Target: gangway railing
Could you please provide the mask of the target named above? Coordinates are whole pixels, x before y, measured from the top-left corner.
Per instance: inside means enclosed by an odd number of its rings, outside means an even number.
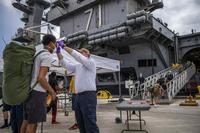
[[[152,75],[145,78],[145,82],[142,84],[141,85],[139,81],[133,82],[132,80],[124,81],[126,82],[125,84],[126,86],[124,87],[129,89],[129,94],[132,100],[135,96],[139,95],[139,93],[140,89],[146,87],[146,86],[150,86],[155,84],[159,78],[167,76],[165,75],[170,72],[171,70],[172,72],[172,68],[170,67],[168,68],[163,70],[157,73]]]
[[[170,81],[166,84],[167,86],[167,92],[168,100],[171,101],[188,82],[196,72],[196,68],[194,64],[192,62],[192,65],[187,68],[179,74],[173,78],[174,79]]]
[[[184,87],[191,77],[195,74],[196,70],[196,68],[194,64],[190,62],[188,62],[181,68],[185,68],[181,71],[180,70],[178,75],[178,70],[175,70],[172,68],[171,67],[163,70],[157,73],[146,78],[145,77],[145,82],[142,84],[139,83],[139,81],[133,83],[133,81],[129,80],[130,81],[126,81],[126,88],[128,88],[130,97],[132,100],[134,97],[138,97],[141,93],[141,95],[143,99],[152,97],[151,96],[151,95],[147,88],[150,86],[152,86],[156,83],[158,79],[163,78],[165,78],[166,74],[170,72],[172,73],[173,71],[173,79],[166,83],[167,91],[166,89],[167,96],[166,98],[170,101],[175,97],[180,90]]]

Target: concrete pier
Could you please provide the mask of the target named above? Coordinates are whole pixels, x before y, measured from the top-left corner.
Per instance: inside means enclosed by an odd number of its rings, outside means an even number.
[[[153,105],[150,111],[144,112],[142,112],[142,118],[146,120],[147,124],[142,127],[150,132],[148,133],[200,133],[200,106],[192,107],[187,107],[179,106],[179,103],[183,101],[185,99],[177,99],[173,104],[167,105],[160,105],[160,106],[156,108]],[[115,105],[117,103],[109,103],[105,104],[98,104],[97,111],[98,124],[101,133],[119,133],[126,127],[125,123],[126,115],[124,111],[123,115],[123,123],[119,124],[115,124],[115,118],[120,116],[119,115],[119,111],[116,110]],[[68,116],[64,116],[64,112],[61,110],[59,110],[58,115],[57,121],[61,122],[59,123],[61,124],[53,125],[51,123],[51,116],[50,112],[48,115],[48,119],[46,123],[44,123],[44,133],[78,133],[79,131],[78,130],[72,131],[67,129],[73,124],[74,124],[74,113],[70,112]],[[130,122],[130,128],[135,129],[139,129],[139,122]],[[5,129],[1,130],[0,128],[0,133],[11,133],[11,129],[7,128],[9,129]],[[2,111],[0,113],[0,125],[4,124],[3,123],[3,120]],[[40,133],[40,125],[39,123],[38,132],[39,133]],[[133,118],[135,117],[134,115]]]

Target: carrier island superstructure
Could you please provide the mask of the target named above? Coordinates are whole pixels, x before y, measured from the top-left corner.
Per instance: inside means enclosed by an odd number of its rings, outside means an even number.
[[[84,0],[80,1],[72,0],[65,1],[65,3],[51,9],[48,13],[48,21],[53,24],[60,26],[61,32],[61,37],[67,37],[68,41],[74,48],[87,47],[94,53],[98,55],[110,58],[121,60],[121,71],[122,81],[132,78],[136,79],[141,72],[146,76],[159,71],[169,66],[173,62],[174,57],[170,57],[175,54],[173,50],[174,45],[173,43],[174,33],[164,24],[150,14],[153,11],[158,8],[162,8],[163,3],[159,1],[153,1],[153,3],[147,0]],[[110,73],[108,74],[97,75],[97,83],[99,88],[110,89],[111,93],[114,94],[118,92],[117,86],[118,84],[117,73]],[[128,91],[123,89],[121,90]]]
[[[169,29],[166,23],[162,22],[162,20],[153,16],[151,12],[163,7],[163,2],[160,0],[89,0],[52,0],[48,1],[44,0],[26,0],[26,3],[21,3],[19,0],[12,3],[14,7],[24,12],[23,16],[21,19],[25,24],[26,31],[32,31],[34,32],[28,32],[29,36],[33,37],[37,43],[40,37],[38,33],[40,30],[41,21],[45,21],[54,25],[60,26],[60,36],[66,38],[67,44],[76,49],[83,47],[88,48],[94,54],[114,59],[120,60],[121,64],[121,78],[122,94],[128,94],[128,90],[124,88],[124,81],[130,79],[136,80],[141,72],[146,77],[155,73],[168,67],[173,63],[175,63],[181,60],[178,44],[180,38],[173,32]],[[118,94],[118,77],[117,73],[110,73],[106,74],[97,75],[97,85],[98,89],[108,89],[113,94]],[[48,12],[47,10],[44,17],[44,10],[48,8]],[[34,27],[34,30],[33,29],[28,27]]]

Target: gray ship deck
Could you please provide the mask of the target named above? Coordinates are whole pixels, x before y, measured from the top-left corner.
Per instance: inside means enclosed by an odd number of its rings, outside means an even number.
[[[147,124],[145,127],[143,124],[143,128],[149,131],[149,133],[199,133],[200,129],[200,106],[194,107],[184,107],[177,105],[182,101],[184,100],[181,99],[177,99],[173,104],[169,105],[161,105],[157,108],[153,107],[147,112],[142,112],[142,118],[146,120]],[[123,116],[123,124],[116,124],[115,122],[115,118],[119,116],[119,112],[116,110],[115,105],[114,103],[111,103],[107,104],[102,104],[98,105],[97,113],[98,119],[98,123],[100,130],[101,133],[120,133],[122,129],[126,128],[124,121],[126,117],[124,111]],[[44,133],[64,133],[66,132],[71,133],[75,133],[79,132],[78,130],[74,131],[69,131],[68,128],[72,125],[74,121],[74,117],[73,113],[70,113],[69,116],[64,116],[63,112],[59,111],[57,120],[61,123],[57,125],[51,125],[50,122],[51,118],[51,114],[48,114],[48,120],[44,125]],[[137,122],[131,122],[130,127],[133,128],[139,128],[139,123]],[[0,133],[11,133],[11,129],[3,129],[5,130],[0,130]],[[2,124],[3,120],[2,111],[0,113],[0,125]],[[40,133],[40,131],[38,130],[38,133]],[[39,128],[37,128],[40,129],[40,125]]]

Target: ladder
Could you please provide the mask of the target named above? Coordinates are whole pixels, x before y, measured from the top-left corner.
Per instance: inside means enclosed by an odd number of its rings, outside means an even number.
[[[134,97],[138,97],[141,91],[142,98],[148,98],[150,97],[150,93],[147,89],[147,87],[148,87],[155,84],[159,78],[164,77],[165,77],[168,72],[173,73],[173,79],[167,83],[166,82],[167,90],[166,89],[167,97],[169,101],[170,102],[185,85],[189,80],[195,73],[196,72],[196,68],[194,64],[190,62],[188,62],[183,65],[183,67],[184,69],[178,72],[178,70],[171,67],[168,68],[161,71],[157,73],[152,75],[145,78],[145,82],[142,84],[139,83],[139,81],[134,82],[130,80],[126,81],[125,82],[125,87],[129,89],[129,94],[131,99],[134,99]]]

